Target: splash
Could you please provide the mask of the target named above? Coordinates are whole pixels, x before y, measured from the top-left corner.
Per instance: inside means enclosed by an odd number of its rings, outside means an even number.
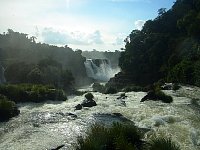
[[[114,68],[113,69],[110,63],[107,59],[87,59],[84,64],[85,64],[86,70],[88,77],[90,77],[96,80],[101,81],[107,82],[111,78],[120,71],[120,67]]]

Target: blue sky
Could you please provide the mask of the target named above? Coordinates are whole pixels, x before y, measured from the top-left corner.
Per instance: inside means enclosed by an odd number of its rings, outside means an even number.
[[[67,45],[75,49],[90,50],[95,49],[104,51],[109,50],[113,51],[124,47],[123,39],[134,29],[140,29],[146,20],[152,19],[156,17],[159,8],[171,8],[175,0],[1,0],[0,3],[1,7],[0,12],[0,32],[4,33],[9,27],[15,31],[26,33],[36,36],[38,42],[43,42],[60,46]]]

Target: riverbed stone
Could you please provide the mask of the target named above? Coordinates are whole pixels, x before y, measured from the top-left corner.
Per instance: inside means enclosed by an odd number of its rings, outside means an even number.
[[[81,110],[82,109],[82,105],[80,104],[79,104],[75,106],[75,110]]]
[[[97,105],[95,101],[93,100],[86,99],[80,104],[84,107],[92,107]]]

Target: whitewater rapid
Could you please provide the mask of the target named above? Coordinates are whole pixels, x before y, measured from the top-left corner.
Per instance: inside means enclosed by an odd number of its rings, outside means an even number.
[[[65,144],[62,150],[72,150],[78,136],[84,135],[90,125],[96,122],[95,114],[102,114],[121,113],[123,116],[132,121],[139,127],[151,129],[145,136],[145,139],[155,136],[170,137],[176,142],[180,144],[182,150],[200,150],[200,108],[198,98],[200,98],[200,88],[194,87],[186,87],[184,86],[176,92],[170,90],[165,92],[173,97],[174,102],[170,104],[166,104],[161,102],[147,101],[143,103],[140,103],[140,99],[147,93],[143,92],[126,92],[127,98],[122,100],[116,98],[120,96],[120,93],[112,95],[107,95],[96,92],[93,92],[97,106],[90,108],[84,108],[75,112],[74,108],[77,104],[81,103],[85,96],[73,96],[64,102],[52,102],[35,104],[31,103],[19,104],[21,113],[19,116],[12,119],[6,123],[0,123],[0,150],[43,150],[55,148],[60,145]]]

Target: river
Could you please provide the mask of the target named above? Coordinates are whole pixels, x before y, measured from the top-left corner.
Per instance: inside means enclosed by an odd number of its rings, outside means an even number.
[[[19,116],[14,118],[7,122],[0,123],[0,150],[49,150],[63,144],[65,145],[61,150],[73,150],[78,136],[84,135],[90,125],[98,121],[94,114],[104,114],[121,113],[123,116],[132,121],[138,126],[142,128],[152,129],[145,134],[145,138],[156,136],[160,136],[171,137],[176,142],[180,144],[182,150],[200,150],[200,108],[198,99],[200,98],[200,88],[182,86],[182,88],[175,92],[170,90],[165,92],[173,97],[174,102],[170,104],[166,104],[161,102],[147,101],[143,103],[140,103],[140,99],[147,93],[141,92],[126,92],[127,98],[122,100],[116,98],[119,97],[120,93],[109,95],[102,94],[97,92],[93,92],[94,98],[97,103],[97,106],[90,108],[84,108],[75,112],[74,107],[83,101],[84,96],[72,96],[63,102],[53,102],[49,101],[46,103],[28,103],[18,104],[21,112]]]

